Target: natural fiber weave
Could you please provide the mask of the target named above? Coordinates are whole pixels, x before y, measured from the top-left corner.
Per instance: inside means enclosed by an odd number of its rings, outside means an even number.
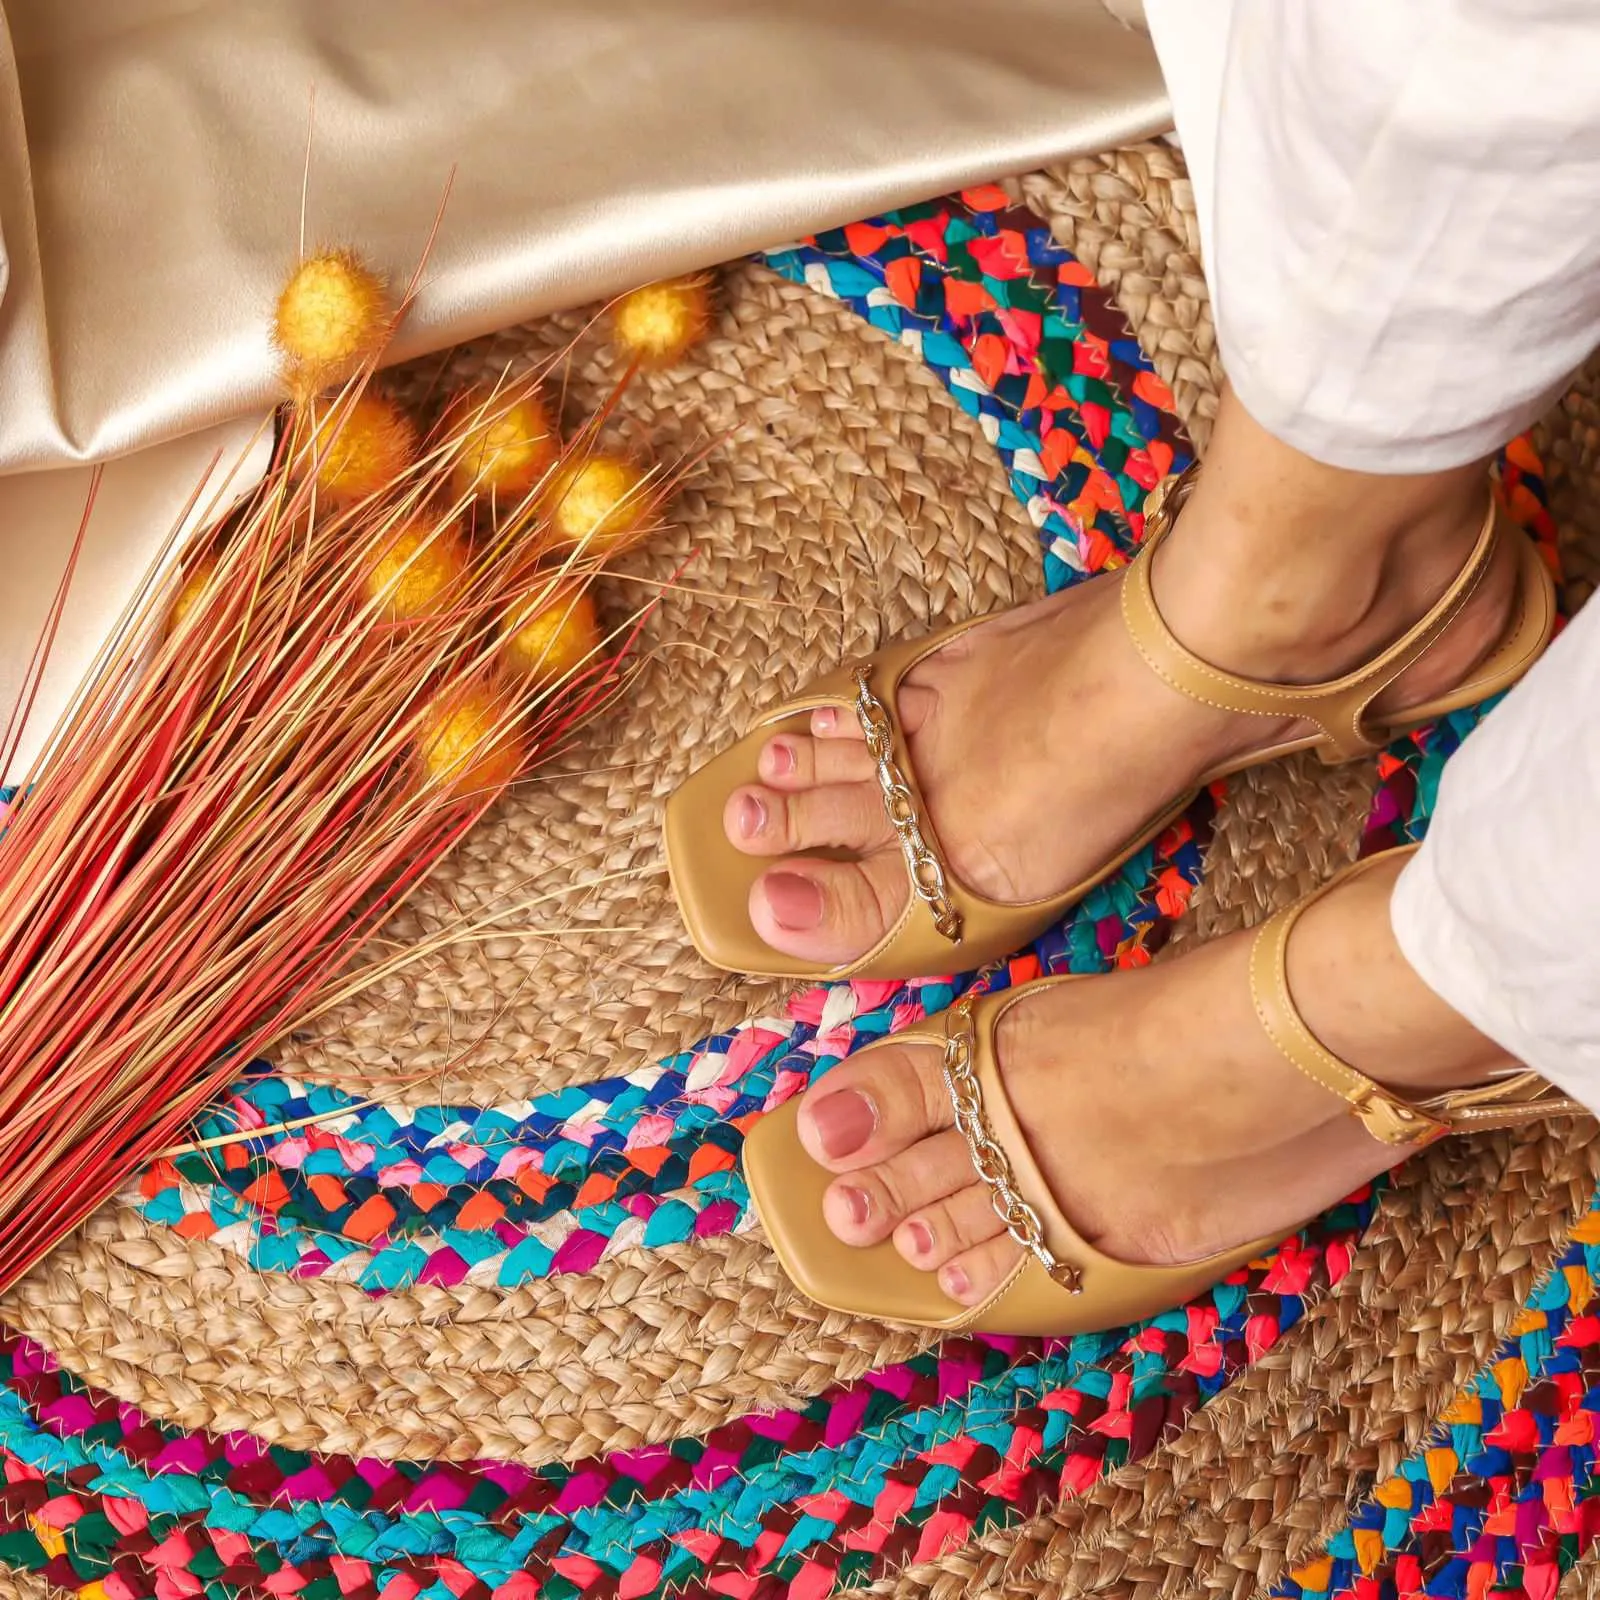
[[[713,975],[685,950],[657,867],[659,801],[695,759],[842,651],[1026,597],[1067,550],[1048,493],[1068,480],[1007,423],[1004,365],[992,348],[945,338],[899,246],[976,252],[970,278],[1026,308],[1047,250],[1001,223],[966,246],[933,216],[907,212],[902,229],[872,227],[726,273],[716,338],[684,368],[650,378],[624,405],[624,436],[710,453],[680,523],[635,560],[632,576],[659,584],[684,571],[652,623],[635,692],[557,772],[482,830],[414,925],[589,874],[583,889],[522,918],[583,933],[458,948],[302,1040],[281,1065],[399,1105],[482,1105],[634,1071],[755,1015],[769,1026],[726,1037],[763,1094],[762,1050],[783,1063],[784,998],[774,986]],[[213,1213],[232,1182],[279,1180],[302,1220],[313,1203],[299,1168],[224,1169],[154,1184],[151,1215],[108,1209],[5,1300],[0,1318],[51,1351],[68,1372],[194,1442],[233,1429],[284,1449],[366,1458],[607,1472],[651,1444],[680,1446],[633,1464],[691,1460],[707,1436],[741,1434],[741,1472],[761,1456],[739,1430],[755,1411],[785,1421],[872,1374],[909,1387],[934,1382],[925,1340],[813,1309],[786,1285],[730,1188],[720,1146],[693,1143],[693,1101],[662,1101],[660,1147],[686,1171],[654,1216],[700,1208],[694,1234],[653,1241],[624,1224],[578,1263],[511,1280],[365,1282],[331,1267],[297,1277],[266,1245],[303,1248],[307,1224],[253,1230]],[[1305,1300],[1290,1286],[1249,1302],[1272,1312],[1253,1352],[1241,1336],[1209,1404],[1172,1400],[1167,1441],[1096,1483],[1089,1454],[1077,1495],[1009,1527],[957,1520],[936,1560],[896,1536],[892,1473],[874,1514],[757,1581],[722,1567],[722,1593],[821,1595],[829,1558],[896,1566],[870,1586],[902,1596],[1254,1593],[1312,1559],[1371,1487],[1392,1472],[1507,1331],[1594,1190],[1600,1157],[1586,1130],[1560,1127],[1439,1147],[1404,1170],[1338,1287],[1291,1327]],[[1117,887],[1047,960],[1145,959],[1177,916],[1173,943],[1252,922],[1349,858],[1371,813],[1386,829],[1406,822],[1458,728],[1377,772],[1293,762],[1235,781],[1211,824],[1206,879],[1190,896],[1189,843],[1157,863],[1152,900]],[[1212,414],[1216,360],[1180,162],[1151,145],[1024,179],[1019,189],[1119,304],[1196,433]],[[632,1116],[622,1101],[579,1099],[521,1137],[575,1174],[568,1210],[599,1219],[617,1165],[571,1136]],[[1583,389],[1541,435],[1552,506],[1571,508],[1598,470],[1594,404]],[[451,354],[449,375],[477,378],[560,346],[582,325],[575,316]],[[253,1572],[242,1535],[213,1550],[175,1530],[148,1558],[180,1595],[226,1558]],[[866,992],[793,1032],[819,1055],[860,1041],[886,997]],[[358,1161],[322,1150],[327,1228],[350,1227]],[[367,1594],[359,1561],[306,1585],[298,1568],[280,1567],[275,1593]],[[1135,1398],[1094,1406],[1102,1448],[1152,1424]],[[611,362],[596,340],[573,363],[573,408],[606,391]],[[605,1589],[580,1559],[540,1583],[560,1600]],[[428,1598],[490,1592],[458,1563]],[[805,1520],[840,1515],[829,1490],[784,1525],[802,1546]],[[683,1068],[735,1093],[714,1050]],[[42,1595],[35,1578],[0,1574],[0,1600]],[[1218,1346],[1168,1330],[1163,1345],[1199,1360]],[[400,379],[418,397],[441,387],[437,363]],[[649,1568],[630,1567],[607,1593],[648,1593]],[[1576,571],[1597,546],[1568,515]],[[891,1430],[888,1413],[843,1439],[866,1445]],[[401,1570],[383,1600],[413,1600],[420,1584]],[[71,1515],[35,1506],[46,1539]],[[728,1509],[721,1544],[737,1547],[742,1513]],[[972,1349],[940,1384],[972,1381]],[[1020,1353],[985,1356],[1000,1382]],[[1081,315],[1105,321],[1086,280]],[[398,1206],[427,1176],[385,1190]],[[968,1417],[943,1445],[970,1443]],[[634,591],[611,586],[614,617]]]
[[[99,1218],[7,1303],[6,1321],[46,1344],[77,1374],[153,1416],[188,1429],[241,1430],[292,1448],[414,1459],[507,1459],[533,1465],[696,1435],[760,1407],[807,1400],[837,1383],[905,1359],[932,1342],[913,1333],[820,1312],[789,1286],[761,1241],[737,1236],[631,1253],[585,1275],[502,1293],[421,1286],[375,1299],[351,1284],[263,1276],[214,1246],[179,1239],[125,1212]]]
[[[1200,257],[1200,240],[1188,178],[1180,155],[1165,143],[1153,142],[1073,160],[1017,180],[1020,198],[1049,222],[1055,235],[1117,299],[1133,331],[1173,393],[1176,410],[1203,453],[1208,440],[1222,374]]]

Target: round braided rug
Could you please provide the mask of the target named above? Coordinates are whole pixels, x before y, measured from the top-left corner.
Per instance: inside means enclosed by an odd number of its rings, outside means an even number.
[[[614,424],[628,445],[706,456],[669,529],[606,586],[615,620],[653,598],[627,699],[480,828],[398,933],[411,940],[459,914],[499,914],[493,938],[453,947],[296,1039],[241,1084],[215,1128],[262,1127],[253,1140],[157,1164],[0,1304],[0,1597],[72,1588],[94,1600],[245,1595],[524,1600],[700,1594],[1060,1595],[1550,1593],[1600,1529],[1587,1395],[1600,1376],[1600,1219],[1588,1211],[1600,1163],[1586,1126],[1455,1141],[1412,1162],[1381,1197],[1359,1196],[1240,1279],[1135,1331],[1068,1341],[925,1338],[812,1308],[783,1281],[750,1214],[736,1158],[747,1126],[860,1043],[944,1005],[973,978],[787,990],[706,969],[683,940],[659,863],[660,802],[691,766],[824,666],[891,636],[1015,602],[1123,561],[1140,536],[1142,493],[1204,440],[1218,375],[1185,178],[1175,153],[1151,144],[858,225],[723,271],[716,334],[679,367],[636,383]],[[1358,768],[1287,762],[1233,782],[1036,945],[980,984],[1135,962],[1259,919],[1356,853],[1423,828],[1440,765],[1475,719],[1468,713]],[[1512,512],[1563,559],[1574,604],[1600,572],[1600,416],[1593,373],[1502,470]],[[580,314],[512,331],[393,375],[414,400],[577,343],[566,377],[575,417],[609,391],[615,362]]]

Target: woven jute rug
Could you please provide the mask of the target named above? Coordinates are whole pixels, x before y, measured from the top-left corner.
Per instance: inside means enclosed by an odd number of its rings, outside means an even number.
[[[1140,534],[1142,491],[1204,444],[1220,377],[1180,158],[1156,144],[1114,153],[835,233],[723,271],[715,336],[677,368],[638,381],[616,419],[624,441],[662,453],[707,451],[673,525],[607,586],[614,616],[656,596],[627,699],[476,832],[399,934],[412,939],[460,914],[502,913],[493,937],[454,948],[296,1040],[241,1086],[216,1125],[266,1127],[259,1139],[158,1164],[0,1303],[0,1592],[35,1600],[63,1585],[90,1596],[536,1597],[872,1593],[899,1597],[1510,1592],[1586,1592],[1593,1443],[1585,1397],[1600,1375],[1595,1142],[1575,1123],[1451,1143],[1413,1161],[1380,1197],[1358,1196],[1241,1280],[1131,1333],[1070,1341],[932,1340],[813,1308],[785,1284],[748,1209],[737,1153],[749,1123],[859,1043],[951,1000],[951,981],[784,988],[709,971],[683,939],[660,864],[660,803],[691,767],[823,667],[889,637],[1005,606],[1123,560]],[[1140,961],[1260,919],[1375,842],[1420,830],[1439,765],[1472,723],[1470,714],[1356,768],[1287,762],[1234,782],[988,984]],[[1502,470],[1512,511],[1562,556],[1572,606],[1600,574],[1600,371],[1592,371]],[[608,391],[615,361],[577,313],[463,348],[393,378],[414,397],[579,343],[566,373],[574,415]]]

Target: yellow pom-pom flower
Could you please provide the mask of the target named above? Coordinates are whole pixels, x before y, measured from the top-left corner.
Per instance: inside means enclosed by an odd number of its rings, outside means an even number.
[[[213,580],[218,564],[216,554],[207,552],[185,562],[184,576],[171,604],[168,617],[168,632],[176,632],[197,606]]]
[[[364,394],[347,406],[328,409],[317,423],[311,447],[316,457],[316,480],[323,494],[337,503],[351,502],[392,487],[415,458],[416,431],[408,416],[393,402],[379,395]]]
[[[552,541],[558,545],[586,545],[598,554],[605,554],[637,532],[651,510],[644,473],[624,456],[598,454],[565,461],[552,476],[547,504]]]
[[[526,756],[524,742],[511,722],[505,701],[483,686],[446,692],[425,711],[417,741],[421,766],[428,779],[460,797],[502,789],[520,775]]]
[[[539,398],[531,393],[510,402],[479,389],[462,395],[453,407],[460,425],[460,445],[451,483],[459,496],[476,495],[514,501],[526,495],[549,472],[559,456],[559,434]]]
[[[392,310],[385,282],[350,250],[338,249],[319,253],[303,261],[293,272],[279,297],[274,324],[275,341],[286,357],[297,384],[319,388],[342,380],[386,341],[392,322]]]
[[[442,527],[426,519],[383,534],[375,545],[373,564],[364,579],[368,596],[381,602],[389,616],[396,618],[416,617],[438,607],[441,599],[460,579],[466,568],[465,542],[454,524]]]
[[[711,294],[708,280],[703,274],[660,281],[633,291],[616,302],[613,312],[614,339],[621,349],[647,366],[670,365],[705,336],[711,321]]]
[[[502,633],[502,657],[509,670],[536,681],[557,683],[595,663],[601,637],[593,599],[587,592],[570,590],[554,596],[544,593],[534,595],[512,610]]]

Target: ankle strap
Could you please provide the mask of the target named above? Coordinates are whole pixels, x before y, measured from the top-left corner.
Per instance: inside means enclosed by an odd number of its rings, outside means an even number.
[[[1362,859],[1291,907],[1273,916],[1258,931],[1250,957],[1250,982],[1255,1009],[1263,1027],[1282,1055],[1303,1074],[1346,1102],[1370,1134],[1384,1144],[1395,1146],[1421,1145],[1449,1133],[1509,1127],[1552,1116],[1583,1114],[1586,1108],[1555,1090],[1535,1072],[1524,1070],[1473,1087],[1446,1091],[1415,1104],[1389,1091],[1328,1050],[1305,1025],[1288,985],[1286,962],[1289,938],[1300,916],[1323,895],[1382,862],[1413,853],[1419,846],[1407,845]]]
[[[1421,1144],[1448,1132],[1447,1124],[1386,1090],[1352,1066],[1326,1049],[1307,1027],[1289,990],[1286,961],[1289,937],[1300,916],[1335,885],[1345,883],[1398,852],[1390,851],[1364,859],[1265,923],[1257,933],[1250,956],[1250,987],[1258,1018],[1280,1053],[1304,1075],[1347,1103],[1372,1136],[1387,1145]],[[1409,854],[1416,846],[1405,846],[1402,851]]]
[[[1124,575],[1121,590],[1123,617],[1132,640],[1151,669],[1173,688],[1195,700],[1230,712],[1308,719],[1322,730],[1329,756],[1352,760],[1382,747],[1388,731],[1369,726],[1367,712],[1373,701],[1438,639],[1472,597],[1488,567],[1498,538],[1498,518],[1492,493],[1475,545],[1463,568],[1432,608],[1403,636],[1360,667],[1339,678],[1309,685],[1287,685],[1243,677],[1220,669],[1191,652],[1172,634],[1159,610],[1152,589],[1153,556],[1195,486],[1199,463],[1195,462],[1176,478],[1163,481],[1146,503],[1146,535],[1139,555]]]

